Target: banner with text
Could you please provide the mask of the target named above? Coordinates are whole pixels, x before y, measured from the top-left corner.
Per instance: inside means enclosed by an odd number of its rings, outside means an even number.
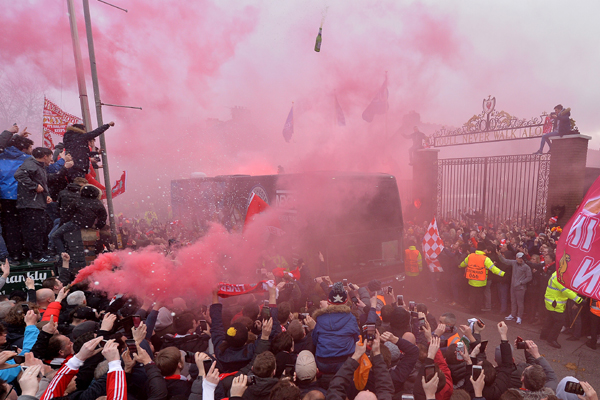
[[[66,131],[67,126],[73,124],[82,124],[83,122],[81,118],[72,115],[65,112],[52,102],[46,98],[44,99],[43,120],[43,147],[54,149],[54,139],[60,142]],[[59,138],[53,137],[53,134]]]
[[[598,178],[590,188],[577,210],[563,229],[557,249],[556,254],[557,275],[560,282],[567,287],[584,296],[600,300],[600,178]]]

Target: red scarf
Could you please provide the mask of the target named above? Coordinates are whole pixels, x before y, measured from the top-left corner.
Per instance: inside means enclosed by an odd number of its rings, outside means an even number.
[[[264,280],[254,284],[239,284],[219,283],[218,296],[224,298],[232,296],[237,296],[252,293],[261,293],[268,292],[268,284]]]

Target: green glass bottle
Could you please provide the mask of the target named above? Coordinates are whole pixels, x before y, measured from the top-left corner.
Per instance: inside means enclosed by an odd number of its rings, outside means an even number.
[[[319,31],[319,32],[316,39],[315,48],[314,47],[315,52],[320,52],[321,45],[322,39],[322,29],[320,26]]]

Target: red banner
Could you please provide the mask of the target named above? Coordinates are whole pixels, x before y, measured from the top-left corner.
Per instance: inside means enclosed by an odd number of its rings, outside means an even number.
[[[44,100],[43,119],[43,146],[53,148],[53,142],[52,135],[56,135],[60,137],[59,140],[60,141],[65,132],[68,125],[75,124],[82,124],[83,122],[81,118],[72,115],[65,112],[52,102],[45,98]]]
[[[579,207],[564,228],[557,247],[556,260],[558,279],[563,285],[584,296],[600,300],[600,178],[593,183]]]
[[[111,191],[112,195],[113,199],[114,198],[121,194],[125,193],[126,189],[126,179],[127,175],[125,170],[123,172],[119,180],[117,180]],[[106,197],[105,193],[103,193],[102,199],[105,199]]]
[[[218,288],[218,296],[224,298],[232,296],[236,296],[241,295],[252,293],[259,293],[268,292],[268,285],[267,281],[261,281],[256,284],[239,284],[219,283]]]

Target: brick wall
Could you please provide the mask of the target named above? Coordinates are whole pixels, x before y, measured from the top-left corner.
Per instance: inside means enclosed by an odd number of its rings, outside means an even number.
[[[582,135],[570,135],[552,140],[547,206],[547,215],[548,219],[553,216],[550,209],[554,206],[565,206],[565,213],[558,223],[560,226],[564,226],[576,210],[584,196],[585,174],[588,143],[591,137]]]

